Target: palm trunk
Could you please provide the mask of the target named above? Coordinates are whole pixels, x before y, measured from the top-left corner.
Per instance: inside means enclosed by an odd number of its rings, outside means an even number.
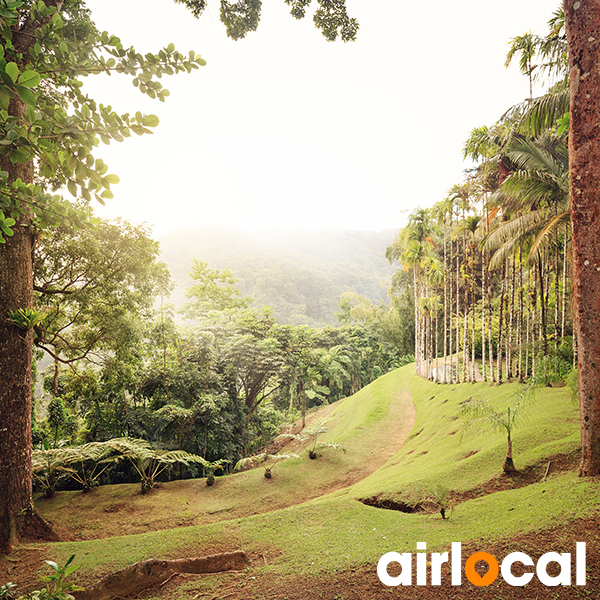
[[[487,288],[488,306],[489,310],[488,315],[488,333],[489,351],[488,353],[490,369],[490,378],[492,383],[496,381],[493,360],[493,339],[492,322],[493,324],[492,296],[491,273],[488,267],[487,278]]]
[[[558,339],[559,341],[559,277],[560,257],[560,253],[558,241],[558,234],[555,232],[555,266],[554,289],[554,302],[555,306],[554,315],[554,344],[555,354],[558,349],[559,344]]]
[[[446,223],[444,218],[444,250],[443,248],[444,256],[444,338],[443,342],[444,370],[442,381],[444,384],[448,383],[447,370],[447,362],[448,356],[447,352],[448,348],[448,299],[447,256],[447,240]]]
[[[470,307],[469,296],[469,285],[465,279],[464,286],[464,312],[463,335],[463,380],[464,382],[468,381],[468,365],[469,359],[468,336],[469,312]]]
[[[519,297],[517,321],[517,344],[519,349],[518,368],[517,378],[522,383],[524,379],[523,374],[523,301],[524,297],[523,282],[522,251],[520,247],[519,252]]]
[[[497,349],[497,382],[502,384],[503,370],[502,366],[503,356],[503,324],[504,302],[506,282],[505,283],[506,275],[506,260],[504,260],[502,269],[501,292],[500,297],[499,320],[499,325]]]
[[[565,225],[565,229],[563,247],[563,262],[562,295],[561,318],[561,341],[564,340],[565,334],[566,301],[567,277],[567,270],[568,266],[567,255],[567,242],[568,232],[567,225]]]
[[[515,299],[515,292],[516,270],[515,260],[513,258],[512,263],[512,268],[510,292],[510,305],[508,313],[507,351],[506,355],[507,365],[507,379],[511,380],[513,376],[512,362],[513,362],[512,356],[514,311]]]
[[[508,431],[507,438],[507,453],[504,465],[503,466],[503,470],[507,473],[512,473],[516,471],[513,460],[512,455],[512,441],[510,431]],[[510,418],[510,412],[509,415]]]
[[[540,338],[543,356],[546,356],[548,352],[547,343],[547,291],[545,291],[546,286],[544,285],[545,281],[544,274],[544,264],[541,255],[538,264],[539,279],[540,291],[540,307],[541,311],[540,334]]]
[[[459,319],[460,311],[460,281],[459,258],[459,252],[457,247],[456,256],[456,325],[456,369],[457,373],[456,378],[457,383],[460,383],[460,370],[459,365],[460,343],[460,317]]]
[[[481,287],[482,316],[481,323],[481,337],[482,359],[482,371],[483,381],[487,381],[486,362],[486,332],[485,325],[486,303],[486,269],[485,267],[487,259],[487,252],[483,251],[482,254]]]
[[[536,374],[537,352],[537,346],[536,333],[538,324],[537,299],[537,272],[534,267],[533,272],[533,293],[532,304],[533,302],[532,311],[532,321],[531,340],[532,346],[531,350],[532,354],[531,359],[531,367],[532,377],[535,381]]]
[[[448,383],[454,383],[453,362],[453,337],[454,315],[454,271],[452,268],[452,259],[450,258],[450,283],[449,290],[450,288],[449,309],[450,307],[449,315],[450,319],[449,336],[448,343],[449,341],[449,372]]]

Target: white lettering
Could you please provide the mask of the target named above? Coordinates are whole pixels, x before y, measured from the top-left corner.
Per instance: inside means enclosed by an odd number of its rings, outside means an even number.
[[[424,586],[427,585],[427,557],[426,553],[420,553],[416,554],[416,585]],[[417,550],[426,550],[426,542],[417,542]]]
[[[461,544],[460,542],[452,542],[451,547],[451,584],[454,586],[461,585],[462,567]]]
[[[435,586],[441,585],[441,565],[448,562],[448,551],[443,553],[432,553],[431,558],[431,584]]]
[[[550,552],[541,556],[537,564],[536,569],[537,576],[541,583],[548,586],[571,585],[571,553],[564,553],[560,554],[555,552]],[[556,576],[550,576],[547,572],[547,567],[550,562],[557,562],[561,568],[560,574]]]
[[[383,584],[389,586],[408,585],[412,585],[412,555],[409,553],[390,552],[383,555],[378,562],[377,569],[377,573],[380,580]],[[395,577],[391,577],[387,571],[387,567],[391,562],[396,562],[400,564],[402,568],[401,574]]]
[[[501,565],[501,573],[504,580],[511,586],[523,586],[530,582],[533,577],[533,573],[529,572],[519,576],[514,576],[511,571],[511,567],[515,562],[519,562],[527,566],[533,566],[534,564],[533,560],[526,554],[522,552],[513,552],[505,557]]]

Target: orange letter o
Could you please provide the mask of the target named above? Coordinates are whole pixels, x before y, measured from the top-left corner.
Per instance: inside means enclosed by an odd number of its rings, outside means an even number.
[[[491,554],[484,552],[477,552],[470,556],[465,563],[465,574],[467,578],[473,585],[480,586],[487,586],[494,582],[499,573],[499,566],[497,560]],[[475,570],[475,564],[480,560],[487,562],[489,568],[486,574],[482,578]]]

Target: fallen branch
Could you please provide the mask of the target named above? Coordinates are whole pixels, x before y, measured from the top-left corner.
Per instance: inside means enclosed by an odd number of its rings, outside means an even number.
[[[545,474],[543,478],[542,482],[546,482],[545,481],[548,475],[551,463],[551,461],[550,461],[547,466]]]
[[[76,600],[110,600],[119,596],[125,596],[136,593],[152,585],[161,584],[177,574],[186,573],[200,574],[207,573],[214,573],[243,568],[247,563],[246,553],[241,551],[226,553],[196,558],[169,560],[161,560],[151,559],[139,562],[104,577],[94,584],[82,591],[72,592]]]

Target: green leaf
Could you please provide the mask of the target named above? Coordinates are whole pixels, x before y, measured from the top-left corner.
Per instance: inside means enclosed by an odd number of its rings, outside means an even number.
[[[41,80],[41,76],[36,72],[32,70],[26,70],[19,78],[19,85],[28,88],[38,86]]]
[[[11,78],[13,82],[16,82],[18,78],[20,72],[18,67],[16,63],[12,62],[10,62],[6,65],[5,70],[6,74]]]
[[[15,85],[15,90],[21,99],[28,105],[35,106],[36,102],[35,97],[31,90],[23,86],[19,85]]]
[[[57,571],[59,570],[59,567],[57,563],[53,561],[49,560],[44,561],[54,570]]]
[[[159,118],[155,115],[145,115],[143,119],[143,125],[147,127],[154,127],[158,126],[159,122]]]
[[[76,183],[72,180],[70,178],[67,183],[67,187],[69,191],[73,196],[77,196],[77,187]]]
[[[12,96],[11,92],[2,85],[0,88],[0,109],[7,110]]]
[[[120,178],[115,174],[109,174],[104,177],[104,179],[110,184],[117,184],[120,182]]]

